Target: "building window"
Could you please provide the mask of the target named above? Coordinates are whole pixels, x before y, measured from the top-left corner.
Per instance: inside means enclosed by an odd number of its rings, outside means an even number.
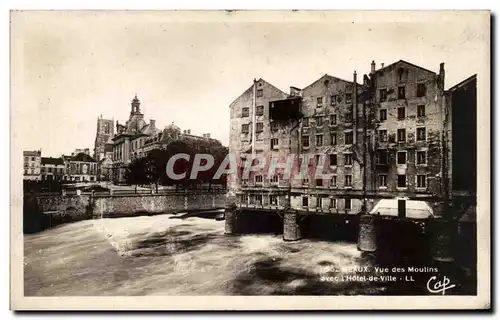
[[[308,185],[309,184],[309,180],[307,176],[306,178],[303,178],[303,182],[302,180],[303,185]]]
[[[352,113],[350,110],[346,112],[345,115],[345,122],[347,123],[351,123],[352,121]]]
[[[424,117],[425,115],[425,105],[418,105],[417,108],[417,116],[420,117]]]
[[[377,159],[377,164],[383,165],[387,165],[388,161],[388,154],[386,149],[379,149],[377,150],[377,154],[376,161]]]
[[[256,116],[263,116],[264,114],[264,106],[257,106],[256,109]]]
[[[323,117],[316,117],[316,126],[319,127],[323,126]]]
[[[406,95],[405,97],[405,86],[401,86],[399,87],[398,88],[398,99],[405,99]]]
[[[347,210],[351,210],[351,200],[350,198],[346,198],[345,201],[345,209]]]
[[[318,97],[317,100],[317,107],[322,107],[323,105],[323,97]]]
[[[378,175],[378,184],[379,188],[386,188],[387,186],[387,175]]]
[[[270,205],[274,205],[274,206],[278,205],[278,199],[276,195],[270,195],[269,198]]]
[[[422,97],[426,96],[426,84],[424,83],[418,83],[417,86],[417,97]]]
[[[398,175],[397,178],[397,187],[400,188],[406,188],[406,175],[404,174],[402,175]]]
[[[262,122],[258,122],[257,124],[256,122],[256,133],[260,133],[263,132],[263,124]]]
[[[406,159],[406,152],[404,151],[398,151],[397,154],[397,164],[406,164],[407,160]]]
[[[379,115],[380,121],[384,121],[387,120],[387,109],[380,109],[379,111]]]
[[[417,175],[417,188],[426,188],[426,175]]]
[[[316,186],[323,186],[323,180],[321,179],[316,179]]]
[[[348,104],[352,102],[352,95],[351,93],[347,93],[345,95],[347,105]]]
[[[324,200],[320,197],[317,197],[316,202],[316,207],[321,208],[322,206],[322,200]]]
[[[259,195],[255,195],[255,204],[260,205],[262,205],[262,195],[258,194]]]
[[[302,146],[307,148],[307,146],[308,148],[310,144],[310,140],[308,135],[303,135],[302,138]]]
[[[31,160],[34,161],[35,161],[35,157],[32,157]]]
[[[249,117],[249,109],[248,107],[244,107],[243,109],[242,107],[242,117]]]
[[[399,120],[405,119],[406,115],[405,114],[405,107],[398,107],[397,111],[398,119]]]
[[[305,117],[306,118],[303,118],[302,122],[302,126],[305,127],[309,127],[309,118]]]
[[[271,131],[275,132],[276,131],[278,130],[278,126],[277,122],[271,122],[270,127]]]
[[[27,175],[28,174],[28,170],[24,170],[24,174]]]
[[[263,183],[263,179],[262,175],[256,175],[255,178],[255,183]]]
[[[399,81],[401,81],[405,80],[404,77],[405,73],[405,69],[403,68],[399,68],[398,71],[399,77]]]
[[[337,208],[337,199],[331,198],[330,201],[330,208],[335,209]]]
[[[332,166],[337,166],[337,154],[330,154],[329,157],[329,165]]]
[[[337,145],[337,133],[332,133],[331,136],[331,145],[333,146]]]
[[[270,182],[274,184],[277,184],[279,180],[278,176],[276,175],[275,175],[271,177]]]
[[[304,207],[308,207],[309,203],[308,205],[308,197],[302,197],[302,206]]]
[[[263,95],[263,89],[258,89],[257,92],[257,97],[262,97]]]
[[[316,135],[315,137],[316,141],[315,139],[316,143],[316,146],[322,146],[323,144],[323,135]]]
[[[417,165],[421,165],[426,164],[426,151],[417,151]]]
[[[316,154],[315,156],[314,154],[315,164],[316,165],[320,164],[319,163],[320,158],[320,154]]]
[[[404,129],[398,129],[397,132],[397,140],[398,142],[402,142],[406,141],[406,130]]]
[[[351,166],[353,163],[353,155],[349,153],[350,154],[344,154],[344,165],[349,166]]]
[[[387,142],[387,130],[379,130],[378,133],[378,137],[380,142]]]
[[[330,186],[335,187],[336,187],[337,183],[337,176],[335,175],[333,175],[330,180]]]
[[[352,175],[345,175],[345,187],[352,187]]]
[[[345,139],[344,143],[347,144],[352,144],[353,142],[353,132],[351,131],[349,132],[345,132]]]
[[[387,89],[380,89],[380,102],[388,101],[387,100]]]
[[[337,95],[331,95],[331,106],[335,106],[336,105]]]
[[[278,146],[278,138],[272,138],[270,142],[271,142],[271,149],[276,149]]]
[[[417,128],[417,132],[416,130],[417,136],[417,141],[422,141],[426,140],[426,128],[424,127],[420,128]]]
[[[330,125],[336,125],[337,123],[337,116],[335,115],[330,115]]]

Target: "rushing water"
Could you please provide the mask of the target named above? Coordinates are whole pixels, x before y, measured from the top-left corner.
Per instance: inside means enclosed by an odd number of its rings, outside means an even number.
[[[34,235],[25,235],[25,294],[41,296],[98,295],[323,295],[422,294],[429,294],[425,288],[430,272],[415,272],[412,279],[405,279],[410,273],[392,272],[393,265],[387,264],[375,255],[360,253],[352,239],[331,241],[305,239],[294,242],[283,242],[281,234],[253,234],[229,236],[224,234],[224,221],[215,221],[212,216],[202,217],[159,215],[160,216],[91,220],[65,225]],[[388,267],[388,270],[379,270],[374,267]]]

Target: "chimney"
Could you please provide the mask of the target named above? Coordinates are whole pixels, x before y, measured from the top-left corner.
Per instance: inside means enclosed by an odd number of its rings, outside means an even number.
[[[376,65],[374,60],[372,60],[371,67],[371,72],[369,73],[374,74],[375,72]]]
[[[155,120],[154,119],[150,119],[150,126],[153,128],[155,128]]]
[[[187,129],[187,134],[191,134],[191,130],[189,129]]]
[[[206,139],[207,137],[209,140],[210,136],[210,133],[207,133],[206,135]]]
[[[354,71],[353,76],[353,81],[355,85],[357,82],[357,75],[356,71]]]
[[[203,134],[203,138],[206,138],[206,134]]]
[[[384,63],[381,63],[381,68],[384,68]]]
[[[444,63],[440,63],[439,78],[441,88],[444,90],[445,84],[445,74]]]

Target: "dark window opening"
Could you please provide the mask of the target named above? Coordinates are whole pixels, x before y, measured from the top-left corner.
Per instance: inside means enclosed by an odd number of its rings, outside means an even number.
[[[406,175],[398,175],[397,182],[397,187],[400,188],[406,188]]]
[[[404,129],[398,129],[397,132],[397,141],[402,142],[406,141],[406,130]]]

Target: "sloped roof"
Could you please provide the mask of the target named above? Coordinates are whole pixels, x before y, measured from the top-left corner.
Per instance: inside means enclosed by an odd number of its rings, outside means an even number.
[[[39,151],[23,151],[23,156],[40,156],[41,154],[41,152]]]
[[[384,70],[394,65],[399,63],[403,63],[417,68],[421,69],[430,73],[436,74],[436,72],[430,70],[414,64],[401,59],[395,62],[383,67],[383,68],[378,69],[374,72],[379,72]]]
[[[432,208],[425,201],[411,200],[406,200],[406,217],[416,219],[425,219],[434,216]],[[379,213],[384,216],[398,216],[398,199],[381,199],[370,212],[370,214],[375,214]]]
[[[319,78],[303,88],[302,91],[303,91],[316,84],[322,80],[326,78],[328,79],[332,79],[344,82],[351,84],[355,84],[354,83],[353,81],[350,81],[336,77],[332,76],[328,74],[325,74]]]
[[[59,165],[64,165],[64,162],[62,158],[43,157],[42,157],[41,159],[41,163],[42,165],[46,164]]]
[[[280,92],[284,95],[288,95],[285,92],[273,85],[265,80],[261,78],[257,79],[259,80],[255,80],[255,82],[262,82]],[[252,89],[254,85],[254,83],[247,88],[247,89],[232,101],[229,105],[230,107],[242,96]]]
[[[91,156],[84,153],[78,153],[78,154],[72,157],[71,159],[72,161],[89,162],[95,162],[95,161]]]
[[[458,89],[459,88],[472,81],[475,81],[477,79],[477,75],[475,74],[471,76],[460,82],[447,90],[449,91],[453,91]]]

